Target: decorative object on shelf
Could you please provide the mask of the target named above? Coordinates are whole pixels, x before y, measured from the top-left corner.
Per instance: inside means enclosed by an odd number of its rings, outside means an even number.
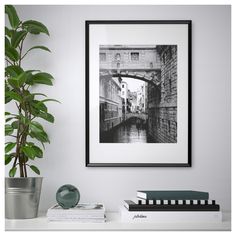
[[[191,167],[191,20],[159,21],[86,21],[86,133],[86,166],[90,167],[97,166],[163,167]]]
[[[80,199],[80,195],[79,191],[75,186],[68,184],[62,186],[57,190],[56,195],[56,200],[59,205],[64,209],[67,209],[75,207],[78,203]]]
[[[49,138],[43,127],[39,122],[39,118],[53,123],[54,119],[53,115],[49,113],[46,103],[50,101],[58,101],[54,99],[48,99],[46,95],[37,91],[39,84],[48,85],[52,85],[53,76],[49,73],[43,72],[36,68],[29,69],[25,63],[26,70],[22,64],[25,58],[34,50],[42,50],[50,52],[47,47],[40,45],[33,46],[25,49],[24,44],[29,35],[36,37],[40,34],[44,34],[49,36],[49,32],[46,26],[40,22],[33,20],[21,21],[18,16],[15,8],[11,5],[5,5],[5,12],[10,23],[5,26],[5,101],[6,104],[10,103],[15,104],[15,111],[12,111],[13,106],[10,107],[11,112],[5,112],[5,134],[6,138],[5,151],[5,164],[12,164],[9,174],[9,178],[5,178],[5,214],[6,218],[15,219],[21,219],[37,217],[42,181],[42,177],[29,177],[27,172],[29,169],[40,176],[40,171],[36,166],[31,164],[36,158],[43,158],[43,150],[39,145],[41,144],[44,149],[45,143],[49,143]],[[14,178],[18,170],[21,178]]]
[[[124,200],[124,204],[121,208],[121,216],[123,221],[130,222],[138,222],[136,223],[145,222],[209,222],[207,223],[216,222],[222,222],[222,213],[220,210],[220,205],[216,204],[216,200],[209,200],[209,193],[205,192],[195,191],[178,191],[137,191],[137,199],[131,200]],[[143,194],[140,199],[140,193]]]
[[[106,221],[105,212],[105,208],[103,204],[99,203],[80,203],[82,204],[78,204],[73,208],[71,208],[66,210],[60,206],[56,205],[48,209],[47,214],[47,216],[48,220],[53,221],[74,221],[84,223],[102,223]]]

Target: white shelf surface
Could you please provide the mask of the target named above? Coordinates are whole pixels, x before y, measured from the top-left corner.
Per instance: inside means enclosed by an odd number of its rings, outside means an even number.
[[[223,212],[223,221],[220,223],[158,223],[127,223],[121,222],[119,212],[106,212],[107,222],[103,223],[89,223],[67,222],[50,222],[48,221],[45,213],[41,213],[38,218],[23,220],[13,220],[5,219],[5,231],[28,231],[37,230],[41,231],[58,230],[94,230],[169,230],[200,230],[227,231],[231,230],[231,221],[229,212]]]

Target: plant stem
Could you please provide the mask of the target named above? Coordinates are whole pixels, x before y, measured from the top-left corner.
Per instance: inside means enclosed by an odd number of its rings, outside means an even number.
[[[24,159],[24,167],[25,177],[27,177],[27,173],[26,164],[25,156]]]
[[[23,166],[20,160],[19,164],[20,170],[20,177],[26,177],[24,175]]]
[[[13,62],[12,64],[6,57],[5,59],[9,64],[13,66]]]
[[[25,177],[26,171],[24,174],[24,170],[23,165],[24,167],[24,161],[21,154],[22,140],[22,134],[24,131],[24,129],[22,133],[20,133],[21,127],[20,117],[21,113],[21,104],[18,105],[16,102],[17,109],[18,107],[19,115],[18,123],[17,138],[17,143],[16,154],[16,158],[14,163],[15,165],[18,157],[18,161],[20,169],[20,177]],[[19,50],[20,52],[20,58],[18,64],[20,67],[21,65],[21,57],[23,45],[24,38],[21,42]]]
[[[27,174],[25,166],[25,158],[23,153],[20,153],[19,156],[20,173],[22,176],[20,177],[27,177]],[[28,129],[27,124],[23,129],[23,130],[20,135],[20,139],[19,144],[20,147],[25,146],[26,142],[27,135],[28,131]],[[20,131],[21,125],[20,123],[18,128]]]
[[[15,159],[13,164],[13,168],[15,167],[17,163],[17,159],[19,159],[20,151],[20,130],[18,127],[17,131],[16,142],[17,146],[16,144],[16,154]],[[19,114],[21,113],[21,109],[19,106],[18,110],[19,108]],[[18,117],[18,122],[20,122],[20,120]]]
[[[23,135],[22,134],[21,142],[21,146],[25,146],[27,140],[28,128],[27,126]],[[26,162],[26,160],[24,154],[22,154],[21,162],[24,169],[24,177],[27,177]]]

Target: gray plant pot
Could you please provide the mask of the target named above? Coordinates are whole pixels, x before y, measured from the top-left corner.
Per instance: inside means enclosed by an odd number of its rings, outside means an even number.
[[[33,218],[37,217],[38,213],[38,209],[41,191],[42,182],[43,178],[41,177],[14,178],[6,177],[5,180],[5,217],[9,219],[26,219]]]

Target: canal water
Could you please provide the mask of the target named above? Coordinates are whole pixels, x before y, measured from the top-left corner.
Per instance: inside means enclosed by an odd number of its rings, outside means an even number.
[[[151,142],[149,137],[148,139],[148,137],[146,129],[146,125],[138,124],[137,123],[136,118],[135,120],[131,120],[122,124],[115,128],[107,134],[106,133],[106,137],[101,137],[101,142],[106,143],[146,143]]]

